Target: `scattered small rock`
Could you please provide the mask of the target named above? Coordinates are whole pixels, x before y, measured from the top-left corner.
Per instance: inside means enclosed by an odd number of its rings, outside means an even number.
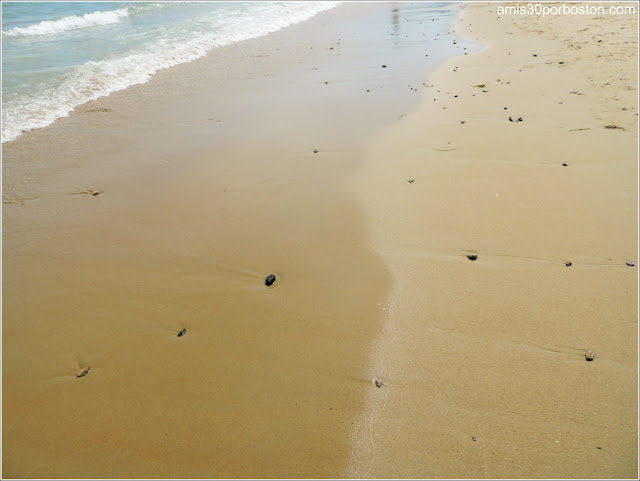
[[[472,439],[475,443],[476,441],[476,437],[474,436],[472,436]]]
[[[585,359],[588,361],[593,361],[595,357],[595,354],[591,351],[587,351],[585,355]]]
[[[635,266],[635,263],[631,261],[630,261],[626,262],[627,267],[628,266],[632,266],[631,267]]]
[[[483,93],[487,93],[489,91],[485,89],[482,90]]]
[[[91,369],[90,366],[87,366],[80,370],[77,375],[78,378],[82,377],[86,375],[90,372]]]
[[[276,276],[273,274],[268,275],[265,280],[265,285],[267,286],[271,286],[275,281],[276,280]]]
[[[413,183],[414,181],[414,179],[408,179],[408,183]]]
[[[521,118],[520,116],[517,121],[520,122],[524,121],[523,120],[522,116]]]
[[[572,265],[572,262],[568,261],[564,264],[568,267]]]
[[[314,150],[313,153],[317,153],[320,151],[318,150]]]
[[[565,167],[569,165],[567,163],[563,163],[563,164],[561,165]]]
[[[513,118],[511,117],[510,116],[508,120],[511,122],[514,122]]]
[[[477,254],[468,254],[467,257],[469,260],[474,261],[478,258]]]
[[[612,129],[625,130],[624,128],[616,125],[607,125],[606,124],[605,129]]]
[[[186,334],[186,328],[183,328],[177,335],[177,337],[181,337]]]
[[[382,65],[382,68],[386,68],[387,66],[386,65]]]
[[[382,387],[383,384],[381,380],[376,377],[374,377],[373,379],[373,383],[377,388]]]
[[[559,63],[560,65],[564,64],[564,61],[560,61]]]
[[[465,124],[465,121],[461,121],[461,124]]]

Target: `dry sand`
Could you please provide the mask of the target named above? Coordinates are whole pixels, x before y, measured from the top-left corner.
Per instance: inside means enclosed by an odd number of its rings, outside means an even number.
[[[370,392],[369,407],[357,426],[351,476],[382,478],[638,478],[638,270],[625,262],[638,262],[638,135],[638,16],[531,16],[497,15],[498,4],[466,4],[454,27],[466,37],[488,45],[482,52],[449,60],[428,81],[419,110],[379,134],[353,183],[369,215],[373,245],[391,271],[393,288],[385,306],[385,326],[372,354],[373,372],[384,385]],[[584,356],[589,349],[597,355],[591,363]]]
[[[428,17],[419,4],[346,5],[268,37],[220,50],[199,61],[159,73],[152,81],[82,106],[69,117],[3,145],[3,477],[295,478],[300,477],[637,477],[637,269],[624,265],[637,257],[637,17],[496,18],[494,5],[467,6],[455,29],[490,46],[479,53],[456,57],[430,75],[439,57],[472,46],[468,41],[424,41],[420,22]],[[270,272],[279,278],[272,288],[263,285]],[[596,352],[595,361],[585,362],[585,350]],[[92,370],[81,379],[75,376],[86,365]]]

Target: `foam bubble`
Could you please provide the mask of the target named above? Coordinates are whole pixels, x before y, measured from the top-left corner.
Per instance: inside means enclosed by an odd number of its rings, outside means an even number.
[[[46,88],[35,93],[5,102],[2,111],[2,143],[15,139],[23,132],[47,126],[59,118],[67,116],[77,106],[131,86],[147,82],[157,71],[203,57],[211,49],[253,38],[264,36],[290,25],[307,20],[322,11],[335,7],[341,2],[290,2],[275,9],[267,4],[258,4],[250,10],[240,14],[236,13],[224,19],[217,18],[216,28],[191,38],[174,32],[147,44],[123,56],[100,61],[90,61],[76,67],[61,80],[57,87]]]
[[[108,11],[100,11],[79,16],[68,16],[56,20],[44,21],[24,27],[17,27],[7,31],[2,34],[11,37],[52,35],[68,31],[108,25],[118,23],[122,21],[129,16],[129,12],[126,8]]]

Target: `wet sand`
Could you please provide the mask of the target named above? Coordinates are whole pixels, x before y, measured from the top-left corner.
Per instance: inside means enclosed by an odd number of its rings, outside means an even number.
[[[384,305],[384,329],[373,346],[371,374],[382,380],[382,387],[370,391],[367,409],[354,429],[354,449],[349,477],[367,478],[638,478],[638,209],[638,69],[638,16],[561,15],[550,17],[498,15],[495,4],[466,4],[454,28],[466,38],[487,44],[483,51],[449,60],[428,79],[420,109],[377,135],[351,185],[368,213],[373,249],[383,258],[392,278],[392,292]],[[589,350],[596,354],[591,363],[585,358]]]
[[[3,145],[3,477],[324,478],[637,478],[638,279],[637,262],[637,17],[496,17],[496,4],[466,5],[454,26],[457,35],[424,36],[431,13],[418,3],[363,5],[350,3],[268,37],[225,48],[203,59],[159,73],[152,81],[82,106],[69,117]],[[273,287],[263,283],[271,272],[278,277]],[[441,59],[458,54],[434,72]],[[488,47],[474,54],[478,41]]]
[[[462,48],[424,43],[425,22],[436,16],[451,18],[452,13],[434,14],[419,4],[345,5],[265,38],[219,49],[195,62],[160,72],[151,81],[79,107],[68,117],[3,145],[3,469],[3,478],[323,478],[340,476],[350,463],[352,428],[364,411],[367,393],[372,390],[369,349],[383,326],[381,310],[391,286],[385,262],[370,248],[366,214],[346,184],[365,160],[367,146],[379,130],[417,107],[421,83],[442,58]],[[275,273],[277,282],[267,288],[265,277]],[[438,34],[451,40],[443,23]]]

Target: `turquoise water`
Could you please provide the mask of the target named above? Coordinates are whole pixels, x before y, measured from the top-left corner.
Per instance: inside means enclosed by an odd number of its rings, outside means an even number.
[[[76,106],[130,86],[148,81],[157,71],[200,58],[213,48],[266,35],[282,28],[308,19],[320,12],[334,7],[341,2],[281,2],[2,2],[2,143],[13,140],[23,132],[48,125],[72,111]]]

